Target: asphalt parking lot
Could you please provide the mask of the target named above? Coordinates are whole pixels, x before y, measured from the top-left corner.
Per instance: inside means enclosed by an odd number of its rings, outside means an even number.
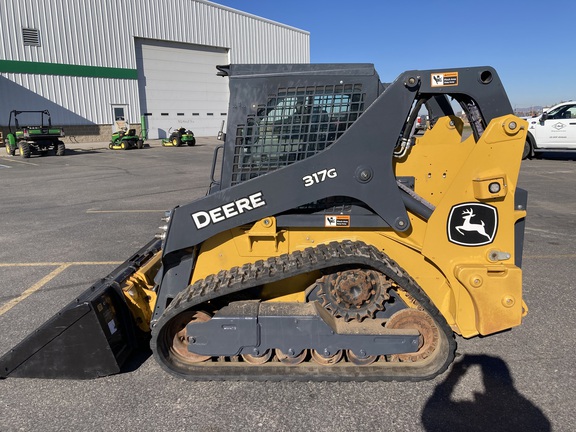
[[[524,254],[524,295],[530,311],[521,327],[489,337],[458,341],[458,357],[451,370],[431,381],[417,383],[187,382],[168,375],[149,357],[134,371],[89,381],[14,379],[0,380],[0,431],[174,430],[202,431],[259,430],[290,431],[348,431],[352,430],[397,431],[570,431],[576,429],[574,390],[576,382],[572,359],[575,344],[576,310],[574,271],[576,260],[576,163],[564,154],[523,162],[519,184],[530,192]],[[165,210],[205,195],[216,140],[199,138],[196,147],[165,148],[154,144],[142,150],[112,151],[102,146],[70,145],[65,157],[0,157],[0,269],[0,354],[4,353],[95,281],[104,276],[153,237]]]

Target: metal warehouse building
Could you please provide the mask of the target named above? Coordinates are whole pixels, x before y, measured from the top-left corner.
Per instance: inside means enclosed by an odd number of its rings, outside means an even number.
[[[183,127],[191,129],[198,136],[215,136],[226,119],[228,105],[228,79],[217,75],[216,65],[235,63],[308,63],[310,55],[308,32],[202,0],[3,0],[0,10],[0,127],[7,128],[10,110],[49,110],[54,124],[63,125],[70,140],[108,139],[111,132],[127,122],[138,127],[143,119],[150,139],[167,137],[170,128]]]

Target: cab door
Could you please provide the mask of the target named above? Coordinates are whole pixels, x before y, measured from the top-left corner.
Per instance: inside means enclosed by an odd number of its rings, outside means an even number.
[[[576,104],[560,106],[552,110],[538,120],[535,125],[536,131],[536,140],[539,148],[557,148],[576,149]]]

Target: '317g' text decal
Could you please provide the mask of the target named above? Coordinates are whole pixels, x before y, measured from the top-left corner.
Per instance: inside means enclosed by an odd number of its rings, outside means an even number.
[[[314,173],[310,175],[305,176],[302,178],[305,187],[309,187],[315,184],[318,184],[330,179],[337,177],[337,173],[334,167],[330,169],[324,169]]]

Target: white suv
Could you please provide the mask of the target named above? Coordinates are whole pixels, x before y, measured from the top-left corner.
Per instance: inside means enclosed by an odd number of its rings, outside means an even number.
[[[565,151],[576,150],[576,101],[570,101],[561,103],[551,108],[539,116],[525,119],[530,123],[523,155],[523,159],[529,158],[542,151]]]

